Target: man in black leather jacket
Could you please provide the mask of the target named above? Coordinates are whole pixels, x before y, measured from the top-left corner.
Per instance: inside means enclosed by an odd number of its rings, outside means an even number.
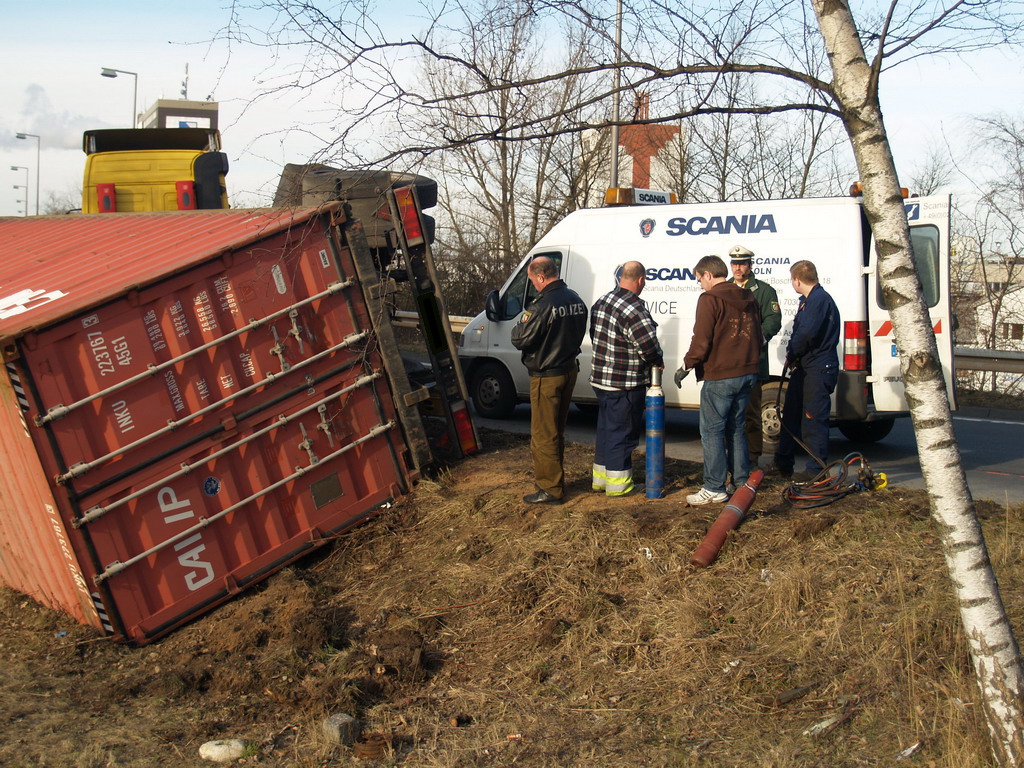
[[[527,276],[539,295],[534,303],[522,313],[511,334],[512,344],[522,352],[522,361],[530,374],[531,430],[531,447],[537,491],[523,497],[526,503],[561,503],[564,499],[564,432],[573,389],[577,378],[580,346],[587,329],[587,306],[558,276],[557,266],[550,257],[537,257],[529,264]]]

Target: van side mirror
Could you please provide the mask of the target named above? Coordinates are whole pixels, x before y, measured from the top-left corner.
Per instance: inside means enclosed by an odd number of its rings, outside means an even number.
[[[502,316],[498,290],[492,290],[486,295],[485,308],[485,314],[488,320],[492,322],[497,322],[501,320]]]

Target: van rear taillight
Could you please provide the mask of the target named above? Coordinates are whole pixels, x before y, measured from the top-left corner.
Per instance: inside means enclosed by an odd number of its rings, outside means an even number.
[[[868,355],[868,323],[864,321],[845,321],[844,326],[844,359],[843,366],[845,371],[867,371],[868,367],[867,359]]]

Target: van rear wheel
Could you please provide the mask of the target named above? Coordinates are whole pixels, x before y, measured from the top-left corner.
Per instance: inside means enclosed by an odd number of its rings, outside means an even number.
[[[778,382],[770,382],[763,385],[762,391],[761,414],[762,436],[763,445],[762,454],[768,456],[774,455],[777,449],[782,428],[781,419],[781,407],[784,402],[787,384]],[[779,400],[779,408],[775,407],[777,399]],[[780,385],[782,389],[781,398],[779,393]]]
[[[482,418],[505,419],[511,415],[517,403],[515,388],[511,375],[502,364],[495,362],[487,362],[480,365],[472,376],[470,393],[476,411]]]
[[[840,422],[837,426],[841,433],[852,442],[861,443],[875,443],[885,438],[892,430],[895,423],[894,419],[859,422]]]

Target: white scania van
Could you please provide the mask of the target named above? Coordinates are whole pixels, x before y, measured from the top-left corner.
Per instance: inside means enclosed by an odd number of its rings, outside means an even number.
[[[756,276],[776,288],[783,313],[783,329],[768,345],[772,383],[764,385],[765,438],[776,440],[779,426],[773,410],[798,299],[790,284],[789,266],[802,258],[815,262],[821,283],[837,302],[844,326],[839,351],[841,370],[832,410],[832,422],[850,439],[869,442],[881,439],[891,431],[894,418],[908,413],[891,322],[880,292],[873,239],[859,197],[619,207],[577,210],[553,227],[528,254],[502,287],[488,295],[486,311],[475,317],[462,334],[460,356],[477,413],[488,418],[506,418],[518,402],[529,400],[529,377],[510,341],[511,328],[537,295],[525,276],[528,262],[537,255],[551,256],[559,266],[562,279],[590,305],[614,287],[615,268],[627,260],[637,259],[646,266],[647,280],[642,296],[658,325],[666,366],[666,407],[699,408],[699,383],[689,376],[680,391],[670,382],[690,344],[696,301],[701,292],[691,269],[702,256],[716,254],[728,262],[728,250],[737,243],[753,251]],[[947,386],[953,403],[953,332],[950,303],[950,196],[906,199],[905,203],[916,261],[936,335]],[[597,402],[589,382],[592,354],[589,337],[583,343],[580,374],[572,400],[584,407]]]

